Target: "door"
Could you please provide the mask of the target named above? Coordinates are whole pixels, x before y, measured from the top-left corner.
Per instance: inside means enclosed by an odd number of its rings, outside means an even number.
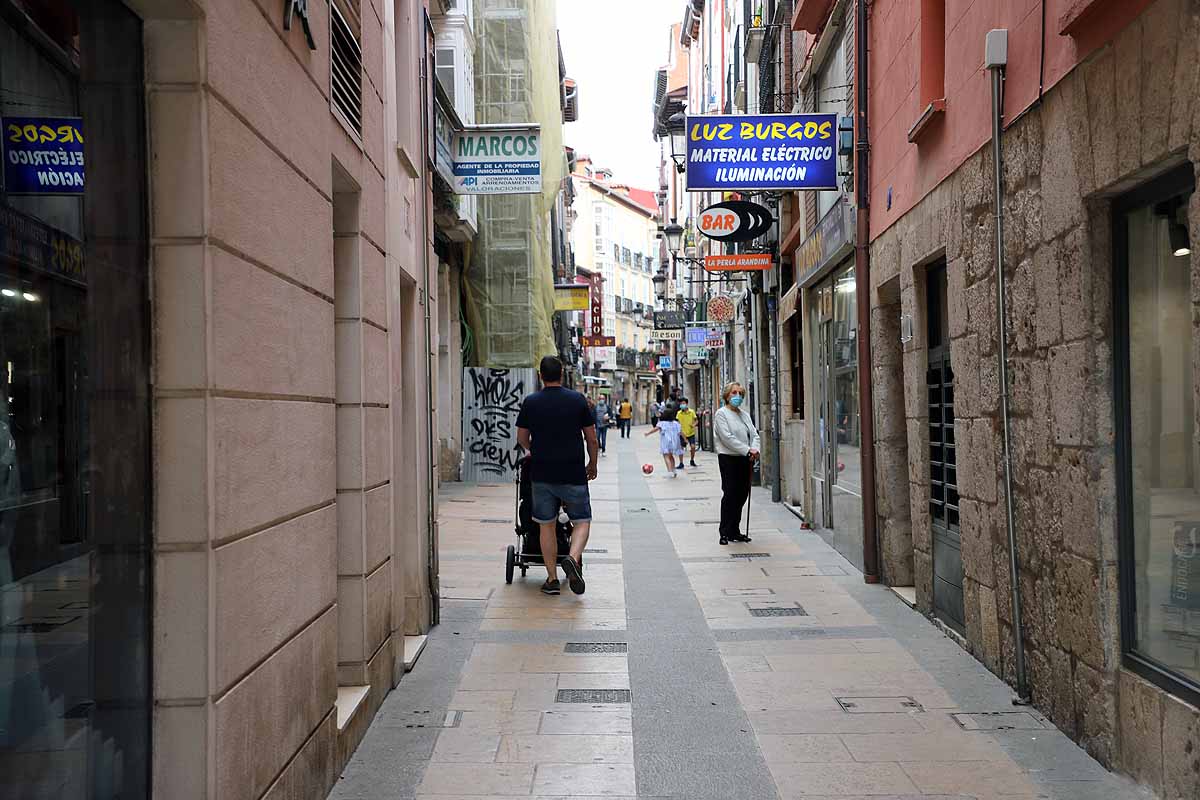
[[[928,390],[928,424],[930,448],[930,520],[933,543],[933,589],[934,609],[937,616],[960,633],[965,631],[961,545],[955,430],[954,381],[948,332],[947,287],[945,262],[930,268],[927,274],[928,348],[927,386]]]
[[[832,329],[830,291],[827,285],[813,292],[815,299],[812,314],[814,322],[813,349],[813,380],[815,407],[815,424],[813,428],[813,457],[812,472],[814,481],[813,510],[810,521],[816,527],[827,529],[833,528],[832,512],[832,489],[831,476],[836,457],[836,442],[832,434],[832,400],[830,388],[830,364],[832,357]]]

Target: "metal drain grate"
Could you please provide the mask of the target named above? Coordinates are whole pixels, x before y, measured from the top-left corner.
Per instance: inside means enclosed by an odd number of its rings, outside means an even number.
[[[697,525],[720,524],[720,519],[711,519],[709,520],[693,520],[691,524]]]
[[[507,524],[512,522],[512,520],[499,518],[486,518],[482,519],[479,519],[479,522],[483,524]]]
[[[759,552],[757,553],[736,553],[730,554],[730,558],[737,559],[771,558],[771,553]]]
[[[409,712],[404,718],[410,720],[404,724],[405,728],[411,729],[444,728],[459,728],[463,717],[462,710],[448,710],[443,718],[439,721],[433,716],[433,712],[421,710]]]
[[[605,704],[619,704],[631,702],[631,691],[627,689],[558,689],[556,696],[556,703]]]
[[[628,644],[624,642],[569,642],[565,644],[564,653],[601,654],[623,654],[628,653]]]
[[[801,616],[807,616],[806,611],[800,607],[769,607],[765,608],[749,608],[750,616],[759,617],[778,617]]]
[[[775,595],[774,589],[763,587],[755,588],[727,588],[722,590],[725,595],[730,596],[750,596]]]
[[[585,548],[583,552],[585,553],[598,554],[607,554],[609,550],[601,548]]]
[[[850,713],[924,713],[924,707],[910,696],[882,696],[880,697],[839,697],[835,698],[845,712]]]
[[[951,714],[952,718],[965,730],[985,731],[990,730],[1039,730],[1047,728],[1039,719],[1027,712],[969,712]]]

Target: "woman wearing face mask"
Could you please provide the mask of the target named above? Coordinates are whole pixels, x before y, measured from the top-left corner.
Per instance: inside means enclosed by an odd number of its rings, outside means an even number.
[[[720,544],[725,546],[729,541],[748,542],[752,540],[739,530],[742,509],[750,494],[753,463],[759,456],[760,438],[749,412],[741,409],[745,396],[745,390],[738,382],[726,384],[722,396],[725,404],[714,415],[714,427],[723,494],[721,503]]]

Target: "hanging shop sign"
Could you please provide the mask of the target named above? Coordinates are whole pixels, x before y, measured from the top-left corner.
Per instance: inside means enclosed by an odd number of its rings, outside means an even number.
[[[709,320],[719,323],[728,323],[733,321],[736,311],[736,306],[732,298],[728,295],[720,295],[708,301],[707,310]]]
[[[721,255],[709,255],[704,258],[704,270],[711,272],[736,271],[764,271],[770,269],[772,265],[772,256],[768,253],[747,253],[743,254]]]
[[[80,285],[87,284],[83,243],[35,218],[23,214],[5,205],[0,204],[0,261],[12,262],[25,268],[71,281]]]
[[[699,347],[703,347],[704,343],[708,337],[708,329],[704,327],[687,327],[684,339],[686,347],[690,348]]]
[[[705,340],[705,348],[710,350],[715,349],[721,349],[725,347],[725,336],[723,331],[716,329],[710,329]]]
[[[697,220],[697,228],[700,233],[711,239],[721,242],[741,242],[750,241],[766,234],[774,223],[773,214],[766,208],[756,203],[739,200],[732,200],[715,204],[701,211]]]
[[[484,125],[469,127],[455,133],[453,151],[454,191],[459,194],[533,194],[542,192],[540,127],[536,125],[518,126],[496,126]]]
[[[692,363],[703,362],[707,361],[709,356],[707,348],[703,347],[689,347],[687,350],[687,360]]]
[[[673,362],[671,357],[666,355],[661,355],[657,357],[658,368],[662,370],[669,370],[673,368]]]
[[[2,117],[0,121],[2,135],[3,181],[5,193],[15,195],[82,195],[84,191],[84,150],[81,117]]]
[[[844,198],[840,198],[820,220],[815,229],[805,240],[797,251],[794,259],[795,271],[798,276],[797,284],[807,286],[822,278],[828,269],[841,262],[853,247],[855,222],[854,210]]]
[[[603,275],[595,274],[590,277],[590,305],[588,325],[589,333],[581,337],[582,347],[589,348],[615,347],[615,336],[604,335],[603,322]]]
[[[683,311],[675,310],[653,311],[653,324],[656,331],[680,329],[684,328],[685,315]]]
[[[682,341],[684,332],[682,328],[677,329],[657,329],[653,337],[659,341]]]
[[[687,191],[764,191],[837,189],[837,114],[781,114],[777,115],[719,115],[689,116],[686,121],[687,151]]]
[[[438,96],[434,105],[434,162],[437,173],[447,184],[454,186],[456,182],[454,171],[454,143],[456,124]]]
[[[573,284],[556,284],[554,288],[555,298],[555,311],[587,311],[590,306],[590,287],[585,284],[571,283]]]

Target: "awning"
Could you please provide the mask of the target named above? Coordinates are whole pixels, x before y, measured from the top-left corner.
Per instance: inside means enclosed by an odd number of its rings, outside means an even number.
[[[779,323],[787,322],[797,311],[799,294],[800,288],[799,284],[794,284],[788,291],[784,293],[780,300]]]
[[[800,0],[793,15],[791,27],[793,31],[803,30],[813,34],[819,33],[833,5],[834,0]]]

